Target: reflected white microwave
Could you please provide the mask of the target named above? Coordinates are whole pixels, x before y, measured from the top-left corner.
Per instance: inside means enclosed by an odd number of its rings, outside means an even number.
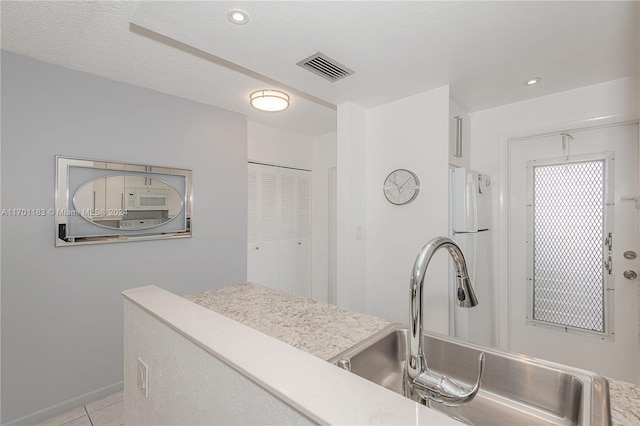
[[[168,206],[169,202],[168,197],[168,189],[146,188],[137,188],[125,187],[125,209],[130,210],[169,210]]]

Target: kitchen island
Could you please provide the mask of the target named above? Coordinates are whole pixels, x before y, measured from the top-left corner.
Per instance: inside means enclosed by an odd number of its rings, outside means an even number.
[[[240,285],[237,293],[227,287],[219,294],[195,295],[192,299],[211,300],[218,310],[227,309],[226,313],[276,335],[279,339],[156,286],[150,285],[124,291],[124,424],[184,425],[275,424],[460,425],[459,421],[387,390],[356,375],[336,367],[309,352],[324,353],[326,357],[384,326],[387,322],[334,307],[278,293],[252,285]],[[286,339],[304,349],[300,350],[280,339]],[[334,322],[339,328],[327,330],[329,322]],[[309,323],[309,318],[325,321]]]
[[[325,360],[329,359],[360,341],[389,325],[389,321],[380,318],[343,309],[339,307],[296,296],[252,283],[244,283],[186,296],[187,300],[191,301],[284,342],[301,350]],[[640,425],[640,387],[621,381],[609,379],[610,389],[610,400],[613,425]]]

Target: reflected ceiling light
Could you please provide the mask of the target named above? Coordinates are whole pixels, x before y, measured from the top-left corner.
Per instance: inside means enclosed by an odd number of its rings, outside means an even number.
[[[273,90],[261,90],[251,93],[250,98],[251,105],[255,108],[259,110],[271,112],[281,111],[285,109],[289,106],[289,95],[283,92],[277,90]]]
[[[247,13],[241,10],[234,9],[229,12],[227,16],[230,21],[235,24],[239,25],[243,25],[247,23],[249,21],[249,17]]]
[[[525,80],[524,84],[528,86],[531,86],[536,84],[540,82],[541,80],[541,78],[535,77],[537,78],[532,78]]]

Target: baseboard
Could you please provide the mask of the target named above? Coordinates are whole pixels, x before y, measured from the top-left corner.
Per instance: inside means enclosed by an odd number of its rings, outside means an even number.
[[[106,386],[60,403],[40,410],[3,424],[3,426],[36,425],[41,423],[48,419],[74,409],[103,398],[113,393],[123,389],[123,380],[119,382]]]

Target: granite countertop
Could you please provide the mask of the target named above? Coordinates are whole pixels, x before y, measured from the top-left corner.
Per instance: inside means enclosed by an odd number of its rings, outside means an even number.
[[[252,283],[245,283],[185,296],[188,300],[210,309],[320,358],[327,360],[389,325],[389,321],[380,318],[343,309],[335,305],[326,304]]]
[[[608,378],[609,384],[611,413],[613,425],[623,425],[625,426],[640,425],[640,387],[629,383]]]
[[[251,283],[245,283],[185,296],[186,299],[219,313],[320,358],[327,360],[389,325],[390,321],[376,317],[347,310],[334,305],[330,305]],[[609,379],[611,413],[613,425],[640,425],[640,387],[619,380]]]

